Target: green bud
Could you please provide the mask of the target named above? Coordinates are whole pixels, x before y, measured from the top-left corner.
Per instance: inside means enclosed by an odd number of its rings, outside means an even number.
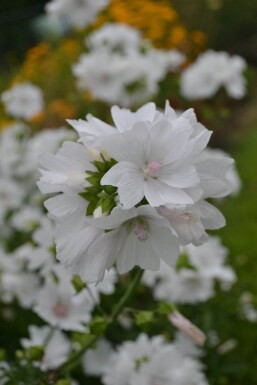
[[[102,179],[102,175],[98,173],[95,173],[85,179],[91,184],[95,186],[96,185],[100,185],[100,180]]]
[[[179,270],[185,268],[192,270],[196,270],[194,266],[191,263],[189,259],[188,255],[183,253],[179,257],[176,264],[176,269]]]
[[[136,316],[135,321],[138,326],[142,326],[149,323],[153,322],[154,318],[154,313],[151,311],[141,311],[136,314]]]
[[[97,169],[100,173],[106,173],[104,172],[108,171],[108,164],[107,166],[106,162],[94,161],[93,163]]]
[[[6,351],[5,350],[1,348],[0,351],[0,361],[5,361],[6,359]]]
[[[109,185],[106,185],[102,186],[103,190],[108,194],[113,194],[117,191],[117,187]]]
[[[100,199],[98,206],[100,206],[101,204],[103,214],[104,213],[107,212],[109,213],[116,205],[115,200],[113,196],[107,196]]]
[[[60,379],[62,380],[57,380],[59,381],[54,384],[56,385],[71,385],[71,381],[67,379]]]
[[[86,285],[82,280],[79,275],[74,275],[72,281],[72,283],[75,289],[78,293],[82,291],[85,287],[86,289]]]
[[[93,202],[90,202],[87,207],[86,214],[88,216],[92,216],[94,212],[95,208],[96,210],[97,203]]]
[[[42,358],[44,354],[44,347],[42,346],[33,346],[31,347],[30,347],[26,350],[27,356],[29,360],[29,361],[33,362],[34,361],[40,361]]]
[[[167,316],[171,313],[176,310],[176,308],[173,304],[164,302],[160,302],[158,306],[157,311],[160,315]]]
[[[104,317],[97,316],[93,318],[90,324],[90,329],[91,333],[98,336],[102,336],[104,333],[106,329],[107,325],[106,321],[104,318]]]

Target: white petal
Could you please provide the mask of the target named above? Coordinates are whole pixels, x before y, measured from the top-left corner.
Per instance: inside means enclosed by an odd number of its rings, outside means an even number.
[[[118,192],[120,201],[124,207],[128,209],[134,206],[142,200],[144,195],[143,188],[144,179],[142,174],[136,165],[128,162],[120,162],[111,168],[104,176],[101,181],[101,185],[110,185],[118,187]]]
[[[192,204],[193,200],[183,190],[169,186],[160,181],[153,179],[148,179],[144,185],[144,194],[150,205],[156,207],[170,203],[175,204]]]

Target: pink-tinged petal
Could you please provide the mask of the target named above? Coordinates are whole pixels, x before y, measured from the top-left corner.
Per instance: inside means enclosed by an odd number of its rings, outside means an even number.
[[[183,165],[178,168],[174,170],[171,163],[167,165],[164,165],[158,172],[157,176],[159,180],[170,186],[174,187],[183,188],[193,187],[198,185],[200,181],[198,175],[194,166],[187,165]]]
[[[128,209],[134,206],[142,200],[144,196],[143,187],[144,180],[143,173],[139,170],[137,166],[131,163],[127,162],[120,162],[111,168],[104,176],[101,181],[101,185],[112,185],[118,187],[118,193],[120,201],[123,206]]]
[[[189,195],[182,190],[174,187],[168,186],[162,182],[155,179],[149,179],[144,183],[144,194],[150,205],[156,207],[170,203],[175,204],[192,204],[193,200],[189,196]]]

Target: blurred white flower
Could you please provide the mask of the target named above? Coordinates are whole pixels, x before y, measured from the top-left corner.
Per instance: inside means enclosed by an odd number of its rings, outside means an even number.
[[[135,342],[124,342],[110,357],[109,364],[104,371],[102,378],[104,385],[164,385],[168,384],[181,385],[206,385],[207,383],[200,364],[196,359],[181,353],[177,346],[171,343],[165,342],[161,336],[150,338],[142,333]]]
[[[125,24],[119,23],[106,23],[100,28],[91,33],[86,39],[85,41],[88,46],[91,50],[97,50],[105,48],[108,51],[127,53],[131,51],[140,49],[142,42],[142,38],[140,32],[136,29]]]
[[[81,56],[77,64],[73,66],[73,73],[77,80],[77,84],[78,88],[89,91],[94,98],[102,100],[108,103],[118,103],[123,106],[130,106],[137,105],[146,101],[159,90],[159,82],[166,76],[169,71],[176,71],[185,59],[184,55],[176,50],[167,51],[153,48],[149,42],[142,39],[139,32],[134,28],[121,24],[110,23],[105,25],[90,35],[86,41],[89,51]]]
[[[93,22],[99,12],[108,5],[109,0],[53,0],[46,4],[46,11],[50,14],[55,16],[59,18],[63,18],[69,24],[73,27],[78,28],[83,28],[87,26],[92,22]]]
[[[5,107],[6,112],[11,115],[18,118],[22,118],[26,120],[30,120],[31,119],[42,111],[44,107],[44,103],[42,90],[38,87],[28,82],[17,84],[8,90],[1,94],[1,100]]]
[[[195,62],[182,72],[181,79],[181,92],[183,96],[190,100],[197,99],[204,99],[213,97],[220,88],[224,87],[228,95],[236,99],[242,98],[246,93],[246,80],[243,75],[243,72],[246,68],[246,61],[241,57],[236,55],[231,56],[226,52],[216,52],[212,50],[208,50],[199,56]]]
[[[78,294],[76,292],[72,284],[67,279],[62,279],[58,282],[48,279],[42,289],[40,290],[36,299],[34,309],[37,314],[51,325],[64,330],[83,331],[85,330],[85,324],[89,322],[91,318],[91,312],[94,305],[86,290],[84,290]]]
[[[55,369],[57,368],[66,361],[71,350],[71,345],[69,339],[62,332],[57,329],[53,329],[48,326],[39,327],[31,325],[29,327],[29,338],[21,338],[21,344],[24,348],[37,347],[42,346],[44,349],[44,353],[43,357],[37,364],[41,370],[46,371],[50,369]]]
[[[93,349],[88,349],[84,355],[83,358],[82,362],[84,371],[86,375],[90,375],[97,376],[101,375],[108,367],[109,363],[110,356],[113,352],[111,345],[108,341],[104,339],[100,339],[97,343],[97,346]]]

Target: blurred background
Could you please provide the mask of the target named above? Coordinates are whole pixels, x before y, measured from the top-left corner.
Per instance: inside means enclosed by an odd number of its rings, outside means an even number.
[[[257,307],[257,153],[257,0],[195,0],[149,1],[153,10],[152,18],[146,17],[141,8],[141,1],[126,1],[113,0],[109,13],[100,17],[127,23],[136,27],[159,48],[177,48],[183,51],[191,62],[207,48],[225,51],[243,56],[249,65],[246,74],[248,85],[248,95],[241,101],[226,102],[220,106],[220,100],[216,100],[214,104],[190,102],[185,106],[194,107],[200,120],[210,129],[214,130],[211,146],[221,148],[229,152],[235,158],[239,174],[242,180],[242,190],[239,195],[217,203],[227,220],[227,226],[217,233],[230,251],[229,260],[239,279],[228,294],[221,292],[207,304],[200,304],[196,312],[188,312],[203,329],[218,331],[221,340],[229,339],[236,342],[235,346],[223,354],[218,355],[210,348],[205,359],[210,385],[257,385],[256,369],[257,365],[256,345],[257,341],[257,316],[251,320],[246,319],[239,314],[239,299],[243,293],[251,292],[253,305]],[[30,122],[34,130],[38,131],[45,127],[56,127],[64,124],[65,119],[83,117],[86,112],[99,113],[103,117],[109,116],[109,107],[101,103],[96,106],[85,94],[78,100],[70,68],[77,60],[84,47],[84,36],[80,31],[73,32],[64,22],[58,25],[49,23],[44,13],[44,8],[47,1],[27,0],[0,0],[0,93],[9,87],[13,82],[27,79],[45,89],[46,113],[36,117]],[[183,105],[180,98],[168,94],[171,83],[167,85],[162,85],[160,97],[157,101],[161,106],[167,95],[178,109]],[[17,330],[13,330],[13,340],[20,338],[31,315],[26,313]],[[0,328],[3,332],[3,343],[8,344],[7,324],[1,324]],[[7,123],[4,114],[0,109],[0,127]],[[165,3],[171,10],[167,17],[161,7]],[[150,13],[150,6],[145,8]]]

